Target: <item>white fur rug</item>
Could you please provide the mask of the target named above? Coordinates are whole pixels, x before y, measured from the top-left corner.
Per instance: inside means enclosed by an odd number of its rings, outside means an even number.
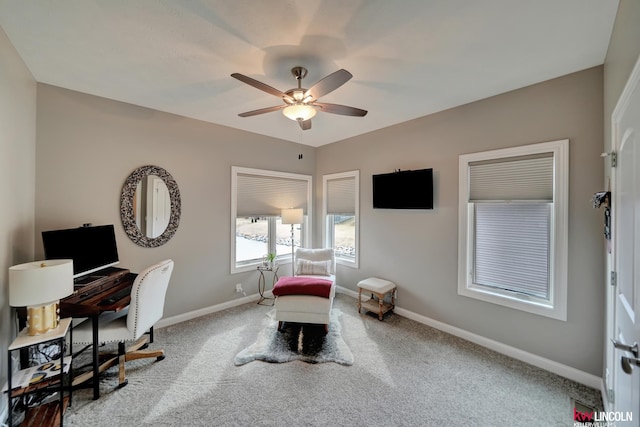
[[[331,315],[331,320],[328,332],[325,336],[324,325],[289,323],[284,323],[281,331],[277,331],[277,322],[274,318],[274,311],[269,312],[263,322],[263,326],[257,338],[256,342],[238,353],[234,359],[234,363],[238,366],[257,360],[273,363],[280,363],[298,360],[310,363],[316,363],[333,362],[349,366],[353,364],[354,360],[352,353],[342,337],[340,318],[342,314],[339,310],[334,308]]]

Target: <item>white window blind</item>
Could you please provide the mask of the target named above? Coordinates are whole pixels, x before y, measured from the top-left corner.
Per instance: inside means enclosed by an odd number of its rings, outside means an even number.
[[[288,178],[283,177],[237,173],[237,207],[236,211],[237,217],[256,216],[280,216],[282,208],[301,208],[307,214],[307,195],[308,181]]]
[[[356,181],[354,176],[347,177],[327,180],[326,185],[326,192],[327,214],[346,215],[355,215],[355,183]]]
[[[543,153],[539,155],[522,156],[469,163],[469,202],[510,200],[540,200],[553,201],[553,153]]]
[[[458,293],[468,297],[560,320],[566,320],[567,306],[568,198],[569,141],[565,139],[461,155],[459,159]]]
[[[474,257],[473,280],[475,284],[524,294],[548,300],[550,289],[549,262],[550,226],[550,209],[553,198],[553,153],[543,153],[535,155],[504,158],[469,163],[469,201],[474,203]]]
[[[547,203],[479,203],[475,205],[475,236],[474,283],[495,288],[517,292],[545,299],[549,298],[549,276],[550,210],[551,204]]]

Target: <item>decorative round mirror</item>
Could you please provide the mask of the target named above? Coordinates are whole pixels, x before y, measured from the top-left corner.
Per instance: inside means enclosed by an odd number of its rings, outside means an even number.
[[[131,240],[140,246],[149,248],[161,246],[171,239],[177,230],[180,219],[181,200],[177,184],[171,175],[161,167],[148,165],[136,169],[128,177],[123,187],[121,197],[121,218],[125,231]]]

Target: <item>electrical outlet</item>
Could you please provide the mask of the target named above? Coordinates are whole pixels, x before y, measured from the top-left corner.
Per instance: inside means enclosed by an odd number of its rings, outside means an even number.
[[[237,285],[236,283],[236,292],[239,293],[243,293],[242,284],[238,283]]]

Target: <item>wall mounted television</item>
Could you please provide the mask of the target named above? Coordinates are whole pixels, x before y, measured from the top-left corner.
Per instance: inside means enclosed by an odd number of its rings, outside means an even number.
[[[78,228],[43,231],[42,236],[45,259],[73,259],[74,279],[118,264],[119,260],[113,224],[101,226],[83,226]]]
[[[373,207],[377,209],[433,209],[433,169],[428,169],[399,171],[391,173],[372,175],[373,187]]]

